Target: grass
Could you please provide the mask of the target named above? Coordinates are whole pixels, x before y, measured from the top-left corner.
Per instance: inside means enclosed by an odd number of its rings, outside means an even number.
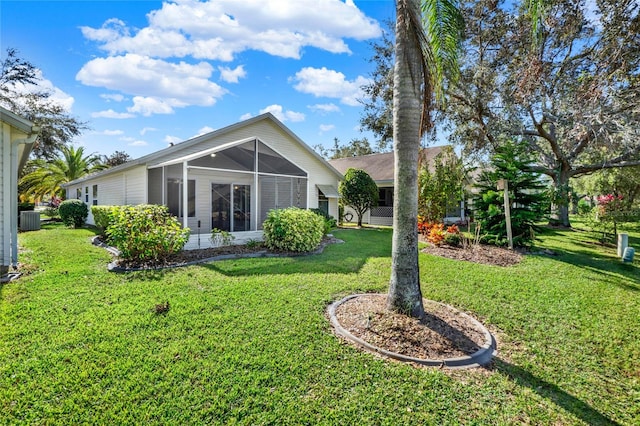
[[[347,243],[328,247],[321,256],[233,260],[164,271],[118,275],[106,272],[109,254],[89,244],[90,231],[65,229],[58,225],[45,225],[44,230],[20,234],[28,276],[0,287],[0,424],[64,423],[135,424],[461,424],[640,424],[640,270],[638,263],[622,265],[615,257],[615,249],[596,246],[584,231],[546,231],[539,245],[557,252],[557,256],[530,255],[516,267],[500,268],[419,255],[424,296],[472,312],[499,335],[499,352],[493,369],[451,373],[385,361],[341,343],[332,333],[324,312],[329,302],[353,292],[386,291],[390,272],[390,230],[361,229],[335,232]],[[169,301],[170,311],[157,315],[155,305]],[[640,244],[640,228],[630,234],[631,243]]]

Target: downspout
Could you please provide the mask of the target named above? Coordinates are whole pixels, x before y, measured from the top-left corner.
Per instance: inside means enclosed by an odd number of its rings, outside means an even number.
[[[18,263],[18,247],[17,242],[18,224],[18,171],[18,159],[17,157],[18,145],[24,145],[26,146],[33,145],[37,139],[40,129],[39,127],[33,126],[31,130],[32,133],[26,138],[16,140],[11,142],[10,158],[11,156],[10,193],[10,202],[12,214],[10,215],[11,227],[11,263],[14,268],[16,268]]]
[[[182,204],[183,224],[183,228],[188,228],[188,165],[187,161],[183,161],[183,179]]]

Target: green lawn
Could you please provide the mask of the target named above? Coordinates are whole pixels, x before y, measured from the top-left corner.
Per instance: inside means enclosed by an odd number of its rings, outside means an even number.
[[[538,246],[553,249],[559,256],[527,256],[523,263],[506,269],[420,255],[423,295],[474,313],[500,340],[494,368],[453,373],[385,361],[341,343],[332,333],[324,311],[329,302],[353,292],[386,291],[390,270],[390,230],[347,230],[334,232],[347,243],[329,246],[321,256],[234,260],[158,272],[118,275],[105,271],[110,255],[90,244],[91,230],[71,230],[48,224],[41,231],[19,234],[25,250],[20,256],[31,274],[0,288],[0,423],[5,424],[237,424],[608,424],[640,425],[640,264],[624,265],[614,258],[614,249],[593,245],[586,231],[547,231]],[[159,315],[153,312],[155,304],[170,301],[170,311]],[[630,241],[640,247],[640,230],[636,229]]]

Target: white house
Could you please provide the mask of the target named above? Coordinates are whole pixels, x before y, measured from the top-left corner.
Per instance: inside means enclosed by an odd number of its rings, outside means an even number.
[[[267,113],[177,144],[116,167],[64,184],[68,198],[80,199],[88,205],[115,205],[160,204],[168,206],[170,212],[177,216],[183,225],[191,229],[191,239],[186,248],[195,248],[206,243],[206,236],[214,228],[231,232],[238,242],[251,238],[260,238],[263,220],[271,209],[295,206],[302,208],[319,208],[338,218],[338,198],[337,187],[342,175],[271,114]],[[87,223],[94,223],[90,215]]]
[[[394,165],[394,152],[387,152],[353,157],[349,157],[330,160],[330,164],[343,174],[350,168],[361,169],[368,173],[375,182],[379,190],[379,198],[378,205],[365,213],[363,217],[363,223],[374,225],[392,226],[393,220]],[[433,172],[435,158],[441,153],[444,147],[438,146],[421,149],[420,162],[427,165]],[[444,220],[448,223],[454,223],[465,219],[464,212],[464,203],[449,210]],[[347,208],[344,212],[351,212],[354,222],[357,218],[354,212]]]
[[[27,161],[30,153],[39,133],[39,128],[29,121],[0,106],[0,238],[0,277],[7,274],[10,266],[17,266],[18,255],[17,248],[18,195],[17,186],[18,174]]]

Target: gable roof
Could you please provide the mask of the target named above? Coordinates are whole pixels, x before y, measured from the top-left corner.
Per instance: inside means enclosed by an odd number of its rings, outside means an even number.
[[[337,179],[342,179],[341,173],[333,167],[272,114],[268,112],[228,126],[203,135],[198,136],[125,163],[99,172],[88,175],[63,185],[63,187],[68,187],[98,177],[102,177],[121,172],[137,166],[148,164],[161,164],[164,157],[173,159],[180,151],[198,144],[218,137],[265,120],[270,121],[283,131],[292,139],[315,158],[324,164],[330,171],[336,175]],[[258,139],[261,135],[255,135]],[[191,156],[185,156],[183,159]]]
[[[376,183],[392,183],[394,179],[394,152],[389,152],[353,157],[349,157],[329,160],[330,164],[343,174],[350,168],[361,169],[367,172]],[[421,150],[421,161],[427,161],[431,169],[434,159],[443,149],[442,145],[435,147],[425,148]]]

